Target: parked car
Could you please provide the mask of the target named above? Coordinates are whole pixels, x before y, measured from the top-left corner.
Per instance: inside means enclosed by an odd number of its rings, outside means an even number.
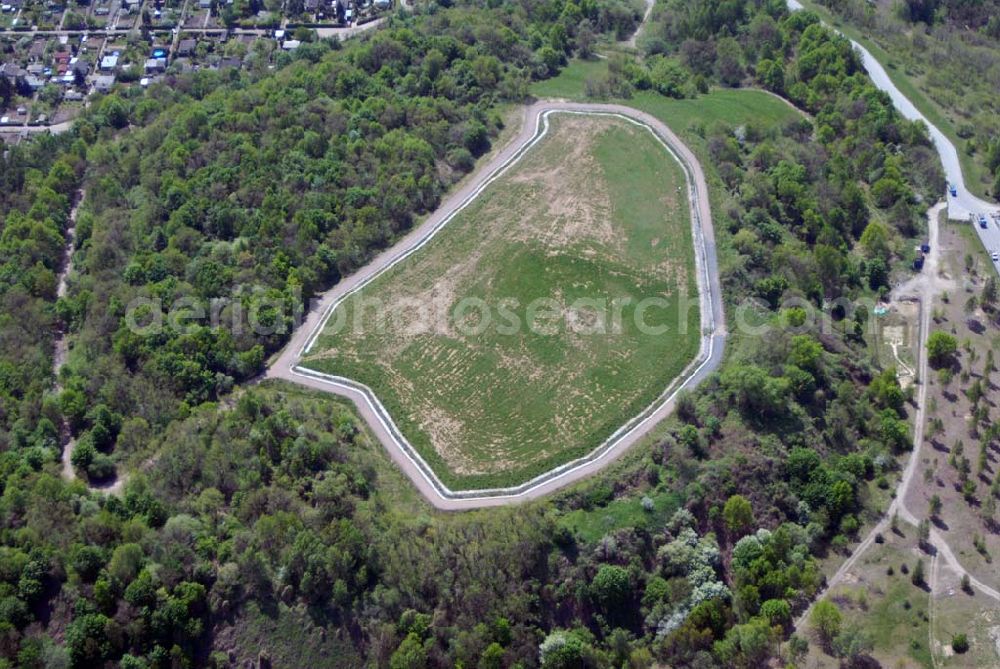
[[[956,197],[957,195],[957,188],[955,184],[949,184],[949,192],[952,197]]]
[[[980,214],[978,218],[979,226],[983,229],[987,229],[988,225],[987,219],[985,215],[981,214]]]
[[[1000,261],[1000,253],[993,251],[991,255],[993,261],[996,262]]]

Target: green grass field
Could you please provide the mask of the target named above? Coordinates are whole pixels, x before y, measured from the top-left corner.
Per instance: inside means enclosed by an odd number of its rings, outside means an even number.
[[[582,98],[585,88],[585,82],[589,79],[596,79],[608,75],[608,60],[593,58],[587,60],[575,59],[569,62],[556,77],[541,80],[533,83],[530,88],[532,95],[541,98],[555,98],[578,99]]]
[[[682,169],[646,129],[612,117],[554,114],[549,132],[517,165],[489,187],[419,252],[389,270],[335,310],[317,344],[301,363],[316,370],[348,377],[371,387],[408,438],[448,486],[464,488],[514,484],[589,451],[656,398],[697,354],[700,324],[688,205]],[[638,302],[653,297],[664,302],[639,314]],[[688,326],[679,332],[681,298],[687,301]],[[640,328],[637,317],[650,326],[666,326],[665,334]],[[490,315],[484,328],[481,307]]]
[[[650,113],[665,121],[677,132],[681,132],[694,124],[710,125],[715,122],[723,122],[734,126],[752,122],[768,125],[777,125],[801,115],[793,107],[776,96],[758,89],[713,89],[709,93],[690,99],[673,99],[651,91],[639,91],[631,99],[617,101]],[[585,92],[586,79],[607,76],[608,62],[600,59],[588,60],[575,59],[571,61],[556,77],[536,82],[531,87],[531,94],[538,98],[557,98],[582,101],[587,99]]]

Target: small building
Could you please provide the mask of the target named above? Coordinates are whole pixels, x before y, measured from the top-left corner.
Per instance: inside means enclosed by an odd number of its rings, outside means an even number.
[[[36,75],[30,74],[24,78],[25,85],[33,92],[40,90],[45,86],[45,79]]]
[[[194,54],[197,46],[197,41],[194,39],[187,38],[189,39],[183,39],[178,43],[177,54],[180,56],[190,56]]]
[[[391,0],[374,0],[374,8],[378,10],[382,10],[383,11],[389,9],[391,6]]]
[[[0,76],[6,77],[12,84],[16,84],[20,81],[23,81],[28,73],[16,63],[10,62],[0,65]]]
[[[107,72],[115,70],[118,65],[119,56],[116,54],[111,54],[113,55],[104,56],[101,61],[99,70]]]
[[[212,0],[199,0],[198,3],[199,9],[204,10],[210,10],[212,6]]]
[[[166,69],[166,58],[150,58],[145,61],[144,69],[147,74],[158,73],[163,73]]]
[[[98,75],[95,80],[95,87],[98,92],[109,92],[115,83],[115,75]]]
[[[294,50],[298,48],[302,43],[298,40],[285,40],[282,44],[282,49],[288,51]]]
[[[54,54],[53,59],[53,69],[58,76],[64,74],[69,70],[71,58],[70,53],[61,51]]]
[[[319,4],[318,0],[305,0],[303,5],[305,12],[312,13],[316,12],[319,8]]]
[[[90,72],[90,64],[88,61],[78,58],[71,66],[71,70],[74,75],[81,78],[86,77]]]
[[[77,102],[82,101],[85,97],[83,93],[73,88],[69,88],[64,95],[64,100]]]

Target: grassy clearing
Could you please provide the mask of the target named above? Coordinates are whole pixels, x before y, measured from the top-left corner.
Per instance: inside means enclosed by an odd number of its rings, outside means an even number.
[[[569,512],[561,518],[560,524],[588,544],[597,541],[609,533],[624,527],[640,528],[655,532],[664,528],[671,517],[681,505],[681,499],[677,493],[668,491],[652,492],[647,498],[635,497],[618,499],[593,510],[580,509]],[[653,507],[647,509],[643,503],[643,499],[649,499]]]
[[[281,602],[274,602],[264,609],[255,601],[250,601],[230,623],[221,627],[214,636],[214,652],[234,655],[239,666],[307,667],[334,666],[348,668],[365,666],[362,659],[357,656],[352,645],[327,632],[323,625],[325,621],[316,621],[303,606],[290,607]],[[259,658],[267,659],[266,663],[258,663]]]
[[[843,583],[832,589],[828,597],[840,607],[846,625],[856,624],[869,634],[874,646],[871,656],[885,667],[924,668],[943,667],[965,668],[997,666],[1000,660],[993,637],[1000,633],[1000,608],[982,595],[971,595],[961,590],[959,578],[940,562],[936,563],[916,546],[916,528],[900,523],[901,533],[886,532],[883,543],[873,545],[855,565]],[[838,667],[839,661],[823,652],[817,645],[812,648],[802,667]],[[918,559],[924,563],[927,583],[935,583],[933,598],[928,587],[915,585],[911,578]],[[954,653],[949,644],[956,633],[967,633],[970,643],[970,650],[962,655]]]
[[[995,357],[1000,353],[1000,330],[993,318],[969,300],[981,296],[986,278],[993,275],[992,262],[971,224],[950,222],[942,226],[939,245],[942,256],[941,278],[948,281],[947,296],[941,295],[934,302],[932,329],[949,333],[961,344],[954,358],[955,365],[950,373],[932,369],[928,379],[928,429],[921,449],[918,475],[907,499],[910,508],[924,511],[935,494],[943,502],[937,528],[950,544],[956,556],[973,575],[990,586],[1000,587],[1000,575],[996,566],[1000,553],[1000,536],[994,524],[983,517],[984,503],[991,495],[991,484],[1000,466],[1000,442],[985,439],[988,426],[995,421],[997,373],[984,374],[986,357],[991,349]],[[988,412],[974,427],[970,419],[974,408],[968,392],[977,381],[985,388],[985,398],[981,402]],[[971,489],[965,494],[965,477],[970,481]],[[977,535],[982,539],[977,549],[974,540]],[[961,472],[967,466],[967,475]]]
[[[304,365],[351,378],[371,386],[412,443],[450,486],[510,485],[591,450],[661,393],[696,354],[699,321],[689,216],[681,169],[646,130],[615,118],[554,114],[550,133],[512,170],[483,193],[422,250],[377,279],[357,296],[363,300],[377,300],[385,309],[363,307],[353,298],[339,307]],[[636,322],[638,302],[649,297],[662,298],[666,305],[639,314],[649,326],[667,326],[667,334],[643,332]],[[491,324],[481,331],[463,328],[482,324],[479,305],[464,314],[455,308],[467,297],[487,308]],[[678,334],[680,298],[690,299],[687,330]],[[615,318],[614,301],[630,300]],[[527,308],[531,303],[546,305],[535,313]],[[431,315],[413,305],[433,305]]]
[[[608,61],[595,57],[587,60],[578,59],[571,60],[558,76],[535,82],[530,87],[531,94],[540,98],[553,98],[580,99],[584,94],[586,80],[591,79],[599,79],[607,76],[608,70]]]
[[[916,548],[916,529],[901,523],[902,534],[886,532],[884,544],[876,544],[861,557],[843,583],[832,589],[827,597],[840,608],[847,625],[855,624],[868,633],[874,645],[872,656],[885,667],[932,667],[929,645],[928,628],[930,617],[930,600],[927,590],[912,583],[910,577],[918,559],[922,560],[929,575],[930,558]],[[809,657],[803,665],[809,667],[837,667],[838,662],[821,651],[817,644],[812,646]]]
[[[652,114],[666,122],[677,132],[682,132],[693,126],[723,122],[734,126],[752,122],[770,126],[779,125],[800,115],[798,111],[778,97],[758,89],[713,89],[708,93],[692,99],[674,99],[649,91],[638,92],[631,99],[617,101]],[[538,98],[556,98],[581,101],[586,100],[585,83],[588,78],[599,78],[607,74],[608,67],[607,60],[572,60],[556,77],[534,83],[531,87],[531,93]]]

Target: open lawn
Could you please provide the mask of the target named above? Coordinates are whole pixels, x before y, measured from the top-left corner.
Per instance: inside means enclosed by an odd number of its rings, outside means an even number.
[[[801,116],[800,112],[779,97],[758,89],[713,89],[708,93],[689,99],[675,99],[650,91],[639,91],[631,98],[620,102],[651,114],[670,124],[675,131],[682,133],[694,124],[710,125],[715,122],[722,122],[735,126],[751,122],[769,126],[777,125]],[[531,84],[531,94],[539,98],[556,98],[580,101],[590,99],[586,96],[585,83],[588,78],[600,78],[607,75],[608,67],[607,61],[598,59],[588,60],[574,59],[557,76]]]
[[[647,129],[612,116],[552,114],[548,134],[456,217],[431,242],[337,306],[303,366],[365,383],[377,394],[407,438],[449,486],[474,487],[514,484],[593,449],[660,394],[697,354],[700,325],[690,217],[682,168]]]
[[[991,430],[998,416],[997,395],[1000,374],[987,368],[987,357],[1000,355],[1000,326],[997,322],[997,305],[982,302],[987,278],[994,275],[992,263],[970,223],[948,223],[942,226],[940,244],[942,256],[941,278],[947,287],[946,293],[935,300],[931,330],[947,333],[955,338],[958,348],[950,360],[931,369],[928,381],[928,424],[920,454],[919,469],[906,501],[909,508],[920,513],[929,513],[931,499],[937,495],[942,508],[933,521],[962,564],[977,578],[995,588],[1000,586],[996,561],[1000,556],[1000,516],[990,504],[996,505],[998,490],[992,483],[1000,478],[1000,441]]]

